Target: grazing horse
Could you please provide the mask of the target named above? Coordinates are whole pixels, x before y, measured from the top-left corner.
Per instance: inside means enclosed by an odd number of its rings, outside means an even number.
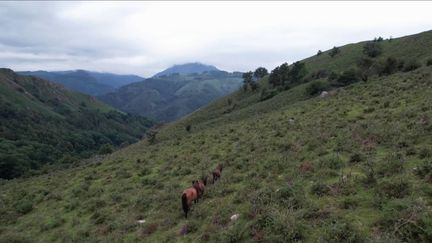
[[[198,199],[201,198],[204,193],[206,185],[207,185],[207,178],[208,178],[207,176],[203,176],[201,179],[196,181],[192,181],[192,184],[193,186],[196,185],[198,195]]]
[[[222,165],[220,163],[212,173],[213,177],[213,185],[217,179],[218,180],[221,176],[222,169]]]
[[[194,180],[193,186],[184,190],[182,194],[182,204],[183,210],[185,214],[185,218],[187,218],[188,211],[189,211],[193,201],[196,203],[198,199],[198,191],[200,190],[199,187],[198,183],[195,181]]]

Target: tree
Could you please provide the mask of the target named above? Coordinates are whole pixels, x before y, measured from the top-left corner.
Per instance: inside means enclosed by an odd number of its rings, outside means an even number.
[[[245,83],[249,83],[253,81],[253,75],[252,71],[248,71],[250,72],[243,73],[242,78],[243,78],[243,82]]]
[[[339,48],[335,46],[335,47],[332,48],[329,53],[330,57],[332,57],[332,58],[339,53],[340,53],[340,52]]]
[[[268,72],[266,68],[262,67],[258,67],[254,72],[253,75],[256,79],[260,79],[269,74],[268,73]]]
[[[243,79],[243,87],[244,91],[248,91],[247,90],[251,82],[252,83],[253,81],[253,73],[254,72],[251,71],[243,73],[242,77]]]
[[[319,50],[318,49],[317,56],[319,56],[323,53],[321,52],[323,51]]]
[[[378,56],[382,53],[382,49],[379,43],[375,42],[367,42],[363,47],[363,53],[367,55],[368,56],[373,58]]]
[[[373,67],[373,60],[369,58],[362,58],[357,62],[357,66],[359,70],[361,79],[364,81],[367,81],[369,76],[373,74],[372,65]]]

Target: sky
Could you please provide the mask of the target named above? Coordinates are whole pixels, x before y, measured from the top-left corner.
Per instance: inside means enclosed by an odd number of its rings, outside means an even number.
[[[190,62],[200,62],[213,65],[226,71],[247,71],[262,66],[270,70],[284,62],[292,63],[315,54],[319,50],[326,50],[336,46],[372,39],[379,36],[393,38],[413,34],[432,29],[432,2],[371,2],[321,2],[306,1],[296,2],[243,1],[181,2],[122,2],[97,2],[0,2],[0,67],[7,67],[17,71],[32,70],[46,70],[50,71],[82,69],[125,74],[136,74],[148,77],[172,65]]]

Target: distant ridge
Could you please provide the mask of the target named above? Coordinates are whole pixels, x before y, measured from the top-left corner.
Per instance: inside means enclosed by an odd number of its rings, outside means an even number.
[[[175,73],[182,74],[188,74],[197,73],[199,74],[208,71],[220,71],[219,69],[212,65],[203,64],[198,62],[193,62],[195,63],[188,63],[177,65],[171,66],[173,67],[168,68],[163,71],[156,74],[152,77],[159,77],[167,75],[167,76]]]

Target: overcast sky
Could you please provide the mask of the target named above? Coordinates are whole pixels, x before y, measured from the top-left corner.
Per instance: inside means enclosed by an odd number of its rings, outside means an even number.
[[[0,2],[0,66],[20,71],[25,70],[59,70],[82,69],[120,73],[130,73],[149,76],[171,65],[197,61],[213,65],[228,71],[246,71],[261,66],[271,69],[284,62],[290,63],[315,54],[318,49],[325,50],[335,46],[371,39],[378,36],[386,38],[390,36],[399,37],[432,29],[432,2],[253,2],[224,2]]]

